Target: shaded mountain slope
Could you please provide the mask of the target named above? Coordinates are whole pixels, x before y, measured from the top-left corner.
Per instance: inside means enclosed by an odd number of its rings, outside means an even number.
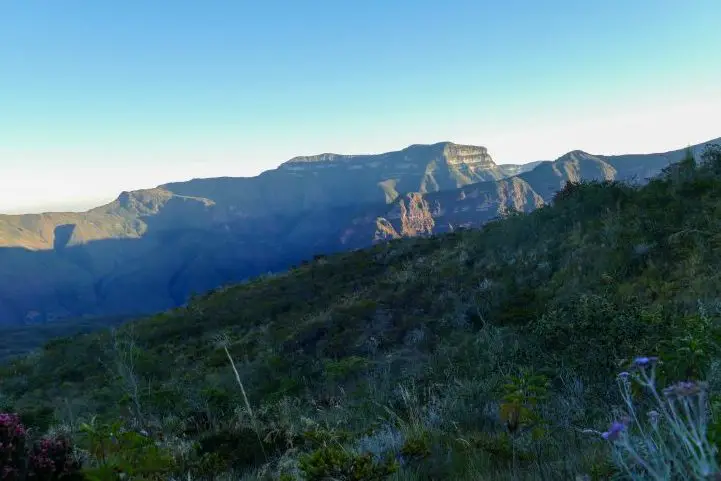
[[[112,203],[96,208],[84,213],[53,213],[18,215],[0,215],[0,247],[17,247],[35,250],[57,249],[99,240],[125,238],[139,238],[146,234],[151,225],[155,229],[173,228],[174,226],[205,227],[213,223],[214,218],[209,214],[212,210],[213,202],[207,199],[187,197],[174,194],[161,188],[129,192],[124,192]]]
[[[183,304],[190,295],[271,271],[279,271],[316,254],[363,247],[386,239],[435,233],[476,226],[514,210],[526,212],[545,204],[567,181],[602,179],[630,180],[641,173],[654,172],[683,155],[683,151],[643,156],[602,157],[574,151],[552,162],[541,162],[529,171],[503,178],[508,171],[494,163],[485,148],[442,143],[431,145],[415,145],[391,154],[360,156],[321,155],[295,158],[274,170],[250,179],[204,179],[122,194],[114,202],[80,214],[46,214],[30,216],[0,216],[0,243],[10,248],[0,248],[0,324],[37,323],[76,317],[144,314]]]
[[[122,193],[114,202],[83,213],[55,213],[21,216],[0,216],[0,246],[9,249],[0,249],[0,324],[45,322],[67,317],[147,313],[183,303],[189,295],[260,273],[279,270],[316,253],[341,249],[336,237],[340,226],[370,206],[382,205],[398,197],[398,189],[427,192],[454,188],[478,181],[502,178],[504,174],[482,147],[458,145],[446,142],[432,145],[415,145],[399,151],[378,155],[345,156],[332,154],[296,158],[255,178],[202,179],[166,185],[153,189]]]

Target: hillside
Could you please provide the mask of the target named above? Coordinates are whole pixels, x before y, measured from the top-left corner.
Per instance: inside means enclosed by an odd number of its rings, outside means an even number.
[[[574,151],[554,161],[521,166],[496,166],[485,148],[447,143],[414,145],[400,151],[377,155],[349,156],[330,154],[295,158],[255,178],[214,178],[164,185],[153,189],[122,193],[116,201],[84,213],[57,213],[0,217],[0,325],[34,325],[66,319],[80,319],[80,324],[108,316],[131,316],[155,312],[184,304],[192,294],[266,273],[280,271],[314,255],[364,247],[387,239],[450,231],[462,227],[477,227],[511,210],[529,211],[545,204],[564,183],[581,179],[644,180],[683,155],[683,151],[635,156],[605,157]]]
[[[441,480],[575,479],[583,473],[596,480],[612,479],[610,444],[599,437],[621,404],[614,378],[636,356],[661,356],[657,377],[662,387],[675,380],[707,378],[712,407],[709,435],[718,444],[721,385],[719,374],[721,250],[721,146],[708,149],[700,166],[685,158],[642,187],[606,180],[566,184],[550,203],[528,213],[511,212],[480,230],[466,230],[426,238],[398,239],[362,250],[324,257],[280,275],[266,276],[196,298],[186,307],[127,324],[114,333],[104,332],[53,341],[37,354],[14,361],[0,370],[4,404],[22,414],[27,423],[43,427],[60,420],[74,433],[80,421],[98,413],[93,429],[102,432],[102,422],[118,420],[129,428],[144,429],[176,463],[174,468],[157,461],[155,473],[193,472],[197,479],[217,479],[218,473],[232,469],[244,479],[322,480],[334,473],[338,479]],[[507,431],[509,406],[522,406],[519,431]],[[378,472],[391,465],[398,471],[390,477]],[[583,166],[584,159],[574,154],[568,161]],[[73,434],[82,446],[84,435]]]

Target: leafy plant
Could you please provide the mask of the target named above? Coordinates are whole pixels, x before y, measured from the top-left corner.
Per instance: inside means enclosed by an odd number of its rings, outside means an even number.
[[[423,433],[410,436],[405,442],[401,448],[400,453],[405,460],[422,460],[427,458],[432,455],[431,448],[431,440],[428,432],[423,432]]]
[[[345,481],[380,481],[385,479],[396,471],[398,467],[396,461],[388,459],[382,462],[377,462],[371,454],[359,454],[353,453],[338,445],[328,445],[300,457],[299,464],[300,469],[307,481],[328,481],[332,480]]]
[[[531,428],[535,437],[542,436],[543,419],[538,410],[539,403],[548,397],[549,381],[545,375],[532,373],[532,371],[524,370],[518,375],[509,375],[503,387],[503,402],[501,406],[501,418],[511,435]]]
[[[147,435],[123,429],[121,422],[109,424],[97,424],[94,419],[91,423],[83,423],[80,427],[81,432],[85,437],[88,452],[92,455],[92,464],[84,470],[89,480],[98,481],[115,481],[123,477],[135,480],[158,480],[167,479],[168,475],[173,472],[175,465],[174,460],[170,453],[163,449]]]
[[[698,379],[705,376],[712,360],[720,352],[716,341],[721,338],[718,328],[713,323],[703,310],[699,313],[682,318],[674,330],[672,338],[662,344],[661,356],[665,359],[662,368],[664,379]]]

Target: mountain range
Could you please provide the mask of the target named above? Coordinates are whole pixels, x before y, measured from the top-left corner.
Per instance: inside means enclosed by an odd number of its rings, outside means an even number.
[[[479,226],[512,210],[528,212],[545,204],[569,181],[592,180],[618,180],[642,183],[685,155],[683,149],[664,153],[614,156],[592,155],[577,149],[555,160],[519,165],[497,165],[484,147],[445,142],[429,145],[412,145],[402,150],[376,155],[351,155],[325,154],[292,158],[277,168],[251,178],[215,178],[168,184],[152,189],[121,193],[115,201],[82,213],[50,213],[26,215],[0,215],[0,325],[31,324],[86,317],[140,315],[184,304],[191,295],[265,273],[284,269],[314,255],[359,248],[385,240],[438,233]],[[717,140],[691,147],[695,153]]]

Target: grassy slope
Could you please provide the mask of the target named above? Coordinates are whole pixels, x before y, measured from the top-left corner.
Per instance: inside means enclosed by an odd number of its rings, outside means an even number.
[[[427,459],[406,464],[397,479],[507,479],[510,453],[497,412],[505,376],[531,369],[550,378],[551,396],[538,410],[551,426],[539,440],[523,435],[520,472],[528,479],[565,479],[577,473],[605,470],[605,452],[590,436],[577,434],[582,427],[604,428],[609,403],[614,402],[612,377],[622,360],[641,354],[660,354],[665,361],[664,376],[681,377],[707,374],[721,308],[718,295],[721,284],[721,230],[721,177],[709,168],[688,175],[675,171],[639,190],[618,183],[589,183],[565,188],[552,206],[490,224],[481,231],[467,231],[426,239],[404,240],[321,259],[279,276],[265,278],[203,296],[186,307],[125,326],[119,334],[136,338],[134,377],[139,382],[137,413],[127,378],[119,375],[108,332],[51,342],[41,353],[14,362],[0,371],[4,401],[39,425],[50,422],[51,413],[64,422],[97,413],[110,418],[142,417],[143,424],[168,435],[182,432],[202,441],[204,449],[221,453],[222,460],[237,467],[295,457],[293,449],[308,450],[302,433],[314,425],[325,433],[345,433],[344,444],[371,450],[396,449],[420,439],[430,439]],[[222,333],[236,364],[266,440],[266,456],[249,454],[240,461],[234,449],[253,451],[248,422],[227,356],[216,340]],[[682,350],[690,342],[696,342],[693,356]]]

